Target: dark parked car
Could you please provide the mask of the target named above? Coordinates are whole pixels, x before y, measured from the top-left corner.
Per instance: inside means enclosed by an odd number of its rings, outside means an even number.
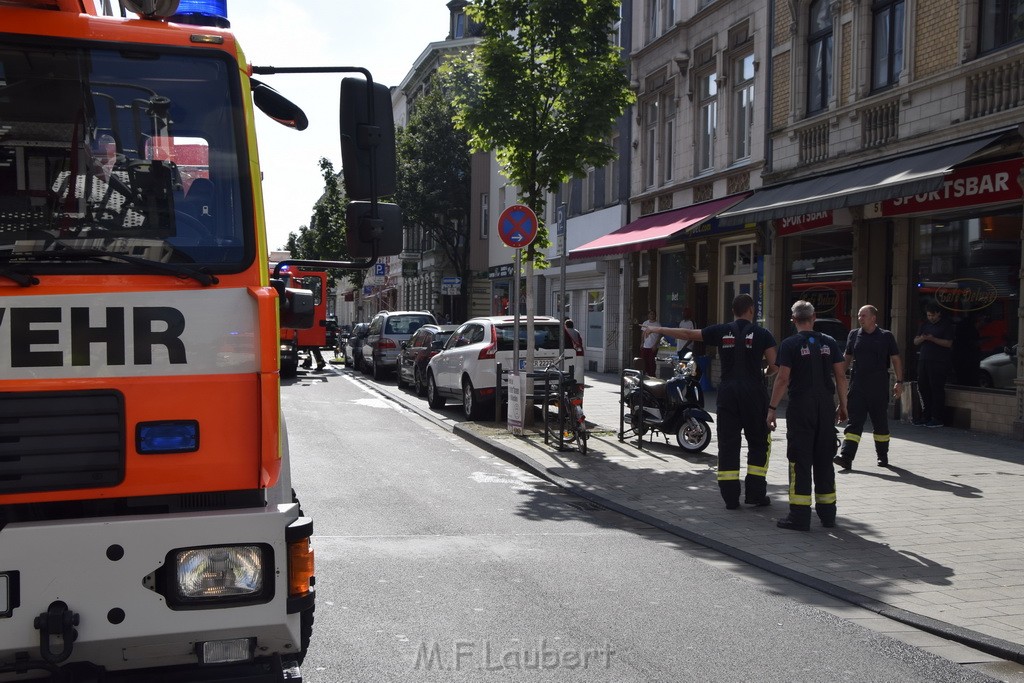
[[[409,340],[401,344],[402,348],[399,354],[397,372],[397,383],[400,388],[407,383],[412,385],[416,394],[424,397],[426,393],[426,367],[429,359],[437,353],[452,334],[459,327],[455,325],[446,325],[426,324],[419,328]]]
[[[344,355],[346,366],[352,369],[359,369],[362,365],[362,354],[363,344],[369,329],[369,323],[358,323],[353,328],[344,346]]]

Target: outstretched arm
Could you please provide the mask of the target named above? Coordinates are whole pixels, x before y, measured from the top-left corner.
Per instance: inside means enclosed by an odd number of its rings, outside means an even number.
[[[703,337],[700,329],[684,329],[672,327],[653,326],[643,325],[644,334],[659,334],[663,336],[692,341],[702,341]]]

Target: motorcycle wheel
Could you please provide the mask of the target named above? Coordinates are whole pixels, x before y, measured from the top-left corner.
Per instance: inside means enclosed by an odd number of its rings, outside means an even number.
[[[691,453],[699,453],[706,449],[710,442],[711,438],[711,433],[710,426],[704,421],[691,417],[683,422],[677,431],[676,436],[678,445],[685,451]]]

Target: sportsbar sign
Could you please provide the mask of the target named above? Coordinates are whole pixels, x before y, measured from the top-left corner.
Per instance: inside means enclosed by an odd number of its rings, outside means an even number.
[[[949,210],[967,207],[1023,201],[1024,193],[1018,180],[1024,162],[1024,158],[957,169],[947,174],[941,187],[931,192],[888,200],[881,202],[881,216],[892,216]]]

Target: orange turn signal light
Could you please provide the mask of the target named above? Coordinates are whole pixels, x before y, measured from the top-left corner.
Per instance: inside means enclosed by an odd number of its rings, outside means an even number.
[[[314,569],[314,552],[308,536],[288,544],[289,596],[295,597],[309,593],[313,584],[315,574]]]

